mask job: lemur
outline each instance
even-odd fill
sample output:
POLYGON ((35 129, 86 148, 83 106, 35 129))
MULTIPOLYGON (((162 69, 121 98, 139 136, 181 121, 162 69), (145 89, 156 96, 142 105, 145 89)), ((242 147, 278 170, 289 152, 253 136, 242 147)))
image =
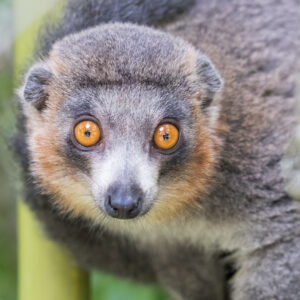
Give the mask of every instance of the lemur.
POLYGON ((82 267, 97 269, 142 282, 156 282, 165 288, 173 299, 200 300, 300 300, 300 206, 286 194, 280 163, 294 128, 295 89, 299 59, 300 30, 300 0, 215 0, 211 1, 147 0, 68 0, 59 21, 43 30, 36 47, 36 58, 18 91, 21 110, 16 147, 24 170, 26 202, 39 218, 49 236, 68 248, 82 267))

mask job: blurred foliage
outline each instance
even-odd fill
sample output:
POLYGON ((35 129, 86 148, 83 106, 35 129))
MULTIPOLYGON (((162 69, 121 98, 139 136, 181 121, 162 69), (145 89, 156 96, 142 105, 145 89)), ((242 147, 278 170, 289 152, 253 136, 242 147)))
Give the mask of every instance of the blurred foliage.
POLYGON ((9 137, 14 127, 14 122, 15 106, 13 100, 13 66, 11 53, 12 48, 9 44, 12 39, 12 33, 11 2, 7 0, 0 0, 0 23, 2 39, 5 40, 6 52, 0 52, 0 300, 11 300, 16 299, 16 254, 15 223, 15 201, 17 192, 17 188, 15 184, 16 180, 16 168, 8 145, 9 137))
MULTIPOLYGON (((16 242, 15 225, 16 221, 15 214, 15 206, 17 196, 20 192, 18 169, 9 146, 10 137, 13 135, 15 129, 16 103, 14 93, 14 79, 13 56, 14 51, 12 43, 13 42, 12 31, 13 26, 12 9, 12 0, 0 0, 0 29, 1 35, 5 35, 7 39, 11 41, 11 45, 8 45, 4 52, 0 52, 0 300, 15 300, 17 297, 17 291, 16 242)), ((92 293, 92 300, 159 300, 166 299, 166 295, 164 291, 154 286, 148 286, 140 285, 124 280, 120 280, 108 275, 96 272, 91 275, 92 293)))
POLYGON ((121 280, 117 279, 112 276, 101 273, 94 273, 92 276, 92 300, 163 300, 168 298, 165 292, 159 288, 153 285, 146 285, 136 284, 132 282, 125 280, 121 280))

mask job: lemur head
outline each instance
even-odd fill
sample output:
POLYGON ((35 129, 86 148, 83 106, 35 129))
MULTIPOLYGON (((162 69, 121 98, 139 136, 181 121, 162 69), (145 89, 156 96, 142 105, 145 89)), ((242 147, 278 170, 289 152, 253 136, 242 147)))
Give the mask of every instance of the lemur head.
POLYGON ((116 23, 97 27, 69 36, 55 43, 49 55, 45 60, 34 65, 27 74, 24 86, 20 90, 21 101, 27 120, 28 143, 32 161, 31 170, 36 181, 53 200, 62 211, 100 221, 104 218, 109 222, 122 222, 117 219, 143 219, 150 223, 177 217, 189 211, 201 209, 201 197, 206 193, 211 181, 220 143, 216 133, 217 119, 209 106, 215 94, 221 87, 221 80, 210 60, 188 43, 156 30, 134 25, 116 23))

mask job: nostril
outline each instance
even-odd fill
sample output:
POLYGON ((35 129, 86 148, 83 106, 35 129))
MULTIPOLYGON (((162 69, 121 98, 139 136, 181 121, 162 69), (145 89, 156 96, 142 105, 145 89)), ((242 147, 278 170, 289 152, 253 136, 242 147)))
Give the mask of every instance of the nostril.
POLYGON ((112 195, 110 194, 108 194, 105 200, 105 206, 107 213, 113 217, 118 217, 119 213, 119 212, 118 208, 113 205, 112 195))
POLYGON ((138 208, 140 204, 142 199, 140 198, 139 197, 135 203, 134 202, 131 208, 129 210, 129 214, 131 214, 138 208))
POLYGON ((132 207, 134 208, 129 209, 128 213, 131 214, 133 213, 136 208, 137 207, 132 207))
POLYGON ((110 194, 109 196, 108 194, 107 199, 108 204, 114 212, 117 212, 118 210, 118 208, 113 206, 112 202, 112 198, 110 194))
POLYGON ((111 206, 111 195, 108 195, 107 197, 107 201, 110 206, 111 206))

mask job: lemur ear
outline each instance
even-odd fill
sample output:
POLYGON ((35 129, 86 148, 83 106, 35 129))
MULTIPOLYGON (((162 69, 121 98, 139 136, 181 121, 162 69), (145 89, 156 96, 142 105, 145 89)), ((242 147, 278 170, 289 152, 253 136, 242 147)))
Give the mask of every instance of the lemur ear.
POLYGON ((28 72, 26 76, 25 82, 20 96, 27 102, 33 105, 37 110, 41 111, 45 107, 48 96, 47 87, 52 75, 47 66, 43 64, 37 64, 32 67, 28 72))
POLYGON ((223 86, 223 82, 219 73, 211 61, 208 57, 200 53, 199 53, 197 57, 197 74, 200 80, 201 87, 202 86, 204 86, 205 93, 201 100, 201 107, 204 109, 210 105, 215 95, 215 93, 221 90, 223 86))

